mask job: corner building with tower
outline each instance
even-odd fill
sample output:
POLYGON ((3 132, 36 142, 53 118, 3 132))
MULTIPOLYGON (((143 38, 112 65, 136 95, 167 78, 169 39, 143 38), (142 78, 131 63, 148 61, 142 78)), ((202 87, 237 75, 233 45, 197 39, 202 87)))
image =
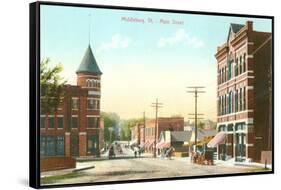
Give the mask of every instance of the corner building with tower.
POLYGON ((103 122, 100 117, 101 80, 102 73, 99 68, 90 46, 89 45, 79 66, 76 72, 77 78, 77 85, 65 85, 65 94, 62 102, 57 111, 52 114, 47 114, 41 113, 40 118, 40 155, 42 159, 54 157, 69 157, 73 158, 90 156, 94 157, 98 157, 101 149, 104 143, 103 130, 103 122))

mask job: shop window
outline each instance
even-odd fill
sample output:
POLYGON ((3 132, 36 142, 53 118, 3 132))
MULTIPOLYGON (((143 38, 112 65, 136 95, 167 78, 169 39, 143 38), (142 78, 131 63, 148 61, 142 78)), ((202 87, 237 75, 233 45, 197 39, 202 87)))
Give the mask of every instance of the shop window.
POLYGON ((48 137, 41 136, 40 139, 40 155, 43 156, 63 156, 64 154, 64 137, 62 136, 46 136, 48 137))

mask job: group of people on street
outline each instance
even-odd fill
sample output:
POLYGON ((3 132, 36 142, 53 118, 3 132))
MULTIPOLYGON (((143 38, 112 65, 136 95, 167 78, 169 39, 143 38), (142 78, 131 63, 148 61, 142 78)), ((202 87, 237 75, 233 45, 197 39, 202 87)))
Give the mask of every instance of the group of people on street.
POLYGON ((171 146, 171 147, 163 149, 161 153, 161 158, 166 158, 171 159, 173 153, 175 149, 173 149, 175 148, 171 146))
POLYGON ((143 149, 141 147, 137 146, 132 146, 134 147, 131 147, 134 153, 134 157, 137 158, 135 157, 140 157, 143 152, 143 149))

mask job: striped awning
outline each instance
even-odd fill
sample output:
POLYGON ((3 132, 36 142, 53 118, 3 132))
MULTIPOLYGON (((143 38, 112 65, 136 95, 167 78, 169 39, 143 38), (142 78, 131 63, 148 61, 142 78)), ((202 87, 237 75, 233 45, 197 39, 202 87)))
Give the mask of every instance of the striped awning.
POLYGON ((145 148, 149 148, 149 147, 153 146, 154 142, 155 141, 148 141, 150 142, 146 144, 145 148))
POLYGON ((171 143, 169 142, 159 142, 161 143, 157 143, 156 148, 161 149, 165 148, 169 148, 171 145, 171 143))
POLYGON ((156 144, 156 148, 160 148, 160 146, 164 143, 166 142, 160 142, 156 144))
POLYGON ((222 132, 220 132, 212 139, 210 141, 207 145, 209 148, 213 148, 220 144, 224 143, 226 137, 226 133, 221 131, 222 132))

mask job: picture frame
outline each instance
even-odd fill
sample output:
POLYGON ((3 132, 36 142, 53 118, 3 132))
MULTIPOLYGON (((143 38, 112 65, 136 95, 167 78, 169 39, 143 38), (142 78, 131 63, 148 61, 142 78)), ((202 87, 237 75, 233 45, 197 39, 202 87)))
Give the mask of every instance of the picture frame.
POLYGON ((232 176, 267 174, 274 173, 274 16, 255 15, 147 8, 37 1, 30 4, 30 130, 30 165, 30 186, 34 188, 45 188, 142 182, 232 176))

